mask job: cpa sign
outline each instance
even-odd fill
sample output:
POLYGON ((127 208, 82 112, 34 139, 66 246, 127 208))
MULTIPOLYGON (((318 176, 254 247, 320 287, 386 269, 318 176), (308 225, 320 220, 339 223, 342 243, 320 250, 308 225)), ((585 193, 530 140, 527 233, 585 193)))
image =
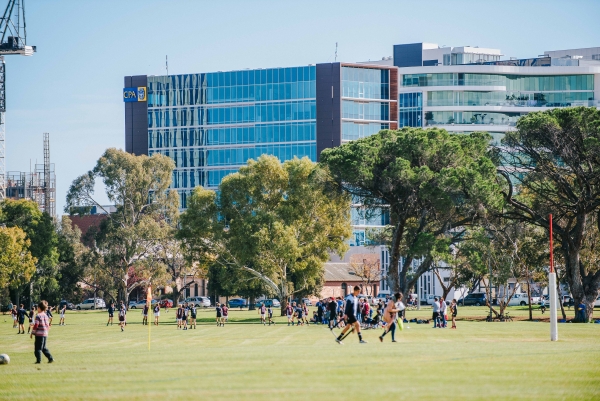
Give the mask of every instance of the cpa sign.
POLYGON ((123 89, 123 96, 124 102, 143 102, 147 101, 147 87, 130 87, 123 89))

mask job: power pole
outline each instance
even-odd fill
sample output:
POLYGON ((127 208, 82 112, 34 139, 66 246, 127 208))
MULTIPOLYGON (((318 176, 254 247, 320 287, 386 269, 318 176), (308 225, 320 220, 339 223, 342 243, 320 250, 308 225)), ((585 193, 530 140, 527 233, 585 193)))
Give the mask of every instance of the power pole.
POLYGON ((0 55, 0 202, 6 198, 6 190, 5 149, 5 113, 6 109, 5 104, 5 66, 4 57, 0 55))

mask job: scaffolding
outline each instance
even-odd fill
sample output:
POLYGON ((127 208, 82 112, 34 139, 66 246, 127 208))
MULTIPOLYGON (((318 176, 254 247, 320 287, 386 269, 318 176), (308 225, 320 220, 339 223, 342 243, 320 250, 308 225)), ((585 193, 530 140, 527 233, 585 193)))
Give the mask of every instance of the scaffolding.
POLYGON ((49 134, 44 132, 44 164, 35 164, 34 170, 29 172, 21 172, 9 171, 6 175, 6 197, 12 199, 29 199, 35 201, 38 205, 41 211, 49 213, 52 218, 56 216, 56 205, 55 201, 56 197, 56 183, 55 166, 50 160, 49 134))

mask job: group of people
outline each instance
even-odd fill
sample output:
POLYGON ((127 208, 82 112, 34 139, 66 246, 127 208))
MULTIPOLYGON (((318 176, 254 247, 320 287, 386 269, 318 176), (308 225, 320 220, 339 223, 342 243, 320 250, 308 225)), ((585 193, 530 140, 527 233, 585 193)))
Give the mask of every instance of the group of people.
POLYGON ((294 322, 295 320, 298 327, 305 324, 309 324, 308 315, 309 311, 307 306, 305 302, 297 303, 294 301, 290 304, 289 302, 287 305, 285 311, 288 322, 288 326, 294 326, 294 322))
MULTIPOLYGON (((18 328, 18 334, 25 334, 24 328, 25 318, 28 318, 29 322, 28 333, 31 339, 35 336, 34 349, 34 353, 36 360, 36 364, 41 363, 41 357, 43 353, 48 358, 48 363, 52 363, 54 360, 50 352, 46 347, 47 339, 51 325, 52 319, 51 309, 46 301, 41 301, 29 311, 25 309, 23 304, 20 304, 18 308, 11 303, 9 307, 13 321, 13 328, 18 328)), ((64 326, 64 314, 66 310, 66 305, 60 307, 61 318, 59 324, 64 326)))
POLYGON ((452 324, 451 328, 456 330, 457 303, 455 299, 452 300, 449 306, 446 302, 443 297, 438 297, 436 296, 432 305, 433 311, 432 319, 433 321, 433 328, 447 328, 448 312, 448 308, 450 309, 451 319, 452 324))
MULTIPOLYGON (((114 313, 117 312, 118 316, 119 326, 123 332, 127 324, 127 309, 124 302, 122 300, 117 311, 114 302, 111 302, 107 308, 108 316, 107 326, 111 325, 112 327, 113 323, 114 313)), ((147 302, 142 310, 142 325, 148 325, 148 316, 150 307, 147 302)), ((154 325, 158 325, 160 316, 160 306, 157 302, 153 308, 154 320, 154 325)), ((195 327, 195 321, 196 313, 194 307, 193 320, 194 329, 195 327)), ((178 329, 181 327, 179 317, 178 319, 178 329)), ((186 330, 187 328, 187 318, 186 320, 186 330)))
POLYGON ((216 319, 217 327, 224 327, 226 322, 228 321, 228 316, 229 308, 224 303, 220 304, 216 303, 216 319))
POLYGON ((264 303, 261 303, 259 308, 258 311, 260 315, 262 325, 266 325, 267 323, 267 318, 268 320, 268 325, 271 326, 271 324, 275 324, 276 323, 272 320, 273 314, 272 306, 270 305, 267 307, 264 303))
MULTIPOLYGON (((26 317, 28 320, 28 334, 30 333, 33 326, 36 313, 36 308, 32 306, 29 311, 25 308, 23 303, 18 306, 11 303, 9 306, 10 311, 13 322, 13 327, 18 329, 18 334, 25 334, 24 327, 26 317)), ((60 320, 59 325, 65 326, 66 304, 59 306, 60 320)), ((49 320, 49 324, 51 327, 53 316, 51 312, 53 307, 48 306, 45 312, 49 320)))
POLYGON ((188 319, 189 321, 189 329, 196 329, 197 309, 194 304, 188 304, 187 302, 182 305, 180 304, 177 309, 176 313, 177 329, 188 330, 188 319))

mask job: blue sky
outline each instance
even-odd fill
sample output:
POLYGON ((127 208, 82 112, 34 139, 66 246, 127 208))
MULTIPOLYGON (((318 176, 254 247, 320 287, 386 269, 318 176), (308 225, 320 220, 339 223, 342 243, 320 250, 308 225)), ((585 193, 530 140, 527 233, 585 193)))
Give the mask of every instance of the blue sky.
POLYGON ((6 167, 8 171, 29 171, 30 162, 42 161, 42 132, 50 132, 52 161, 57 165, 57 212, 62 213, 66 192, 72 180, 93 167, 98 158, 107 147, 124 148, 124 109, 122 98, 123 76, 137 74, 160 75, 165 74, 165 55, 169 56, 169 73, 174 74, 250 68, 295 66, 333 61, 336 41, 339 45, 338 60, 345 61, 375 60, 392 54, 392 46, 397 43, 428 42, 452 46, 465 45, 500 48, 505 56, 526 57, 536 56, 546 50, 600 46, 598 24, 600 1, 457 1, 352 1, 259 1, 143 0, 27 0, 28 44, 37 46, 38 51, 33 57, 7 56, 6 167))

